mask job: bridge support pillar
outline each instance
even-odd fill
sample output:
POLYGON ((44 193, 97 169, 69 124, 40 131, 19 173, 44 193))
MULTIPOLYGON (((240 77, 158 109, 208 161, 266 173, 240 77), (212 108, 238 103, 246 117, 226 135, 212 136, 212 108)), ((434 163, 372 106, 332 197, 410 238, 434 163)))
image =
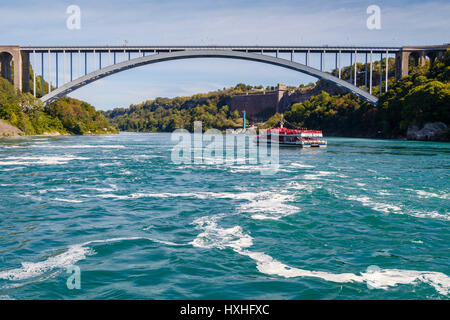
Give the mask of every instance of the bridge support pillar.
POLYGON ((431 67, 434 63, 436 59, 441 59, 443 57, 444 53, 445 52, 439 51, 429 51, 424 53, 429 57, 430 61, 430 65, 431 67))
POLYGON ((408 75, 409 63, 409 57, 411 53, 411 52, 406 51, 402 51, 400 52, 396 52, 395 57, 396 61, 395 62, 396 67, 395 70, 395 75, 397 80, 408 75))
POLYGON ((414 59, 414 64, 420 66, 424 66, 428 57, 430 61, 430 65, 433 65, 435 59, 442 56, 446 50, 450 48, 450 44, 445 44, 441 46, 431 46, 403 47, 400 51, 396 52, 396 62, 395 74, 397 80, 408 75, 409 63, 410 58, 413 57, 414 59))
POLYGON ((418 64, 421 66, 424 66, 426 61, 426 56, 424 51, 421 51, 419 54, 418 64))
POLYGON ((22 89, 21 87, 22 92, 30 92, 30 60, 29 53, 27 52, 23 52, 22 50, 21 55, 21 81, 22 89))
POLYGON ((401 54, 400 52, 396 52, 395 55, 395 78, 396 80, 400 79, 401 75, 401 54))
POLYGON ((2 65, 1 72, 1 76, 13 82, 15 89, 25 92, 29 91, 29 54, 20 51, 20 46, 0 46, 0 62, 2 65), (14 75, 11 74, 11 60, 13 61, 14 69, 14 75))

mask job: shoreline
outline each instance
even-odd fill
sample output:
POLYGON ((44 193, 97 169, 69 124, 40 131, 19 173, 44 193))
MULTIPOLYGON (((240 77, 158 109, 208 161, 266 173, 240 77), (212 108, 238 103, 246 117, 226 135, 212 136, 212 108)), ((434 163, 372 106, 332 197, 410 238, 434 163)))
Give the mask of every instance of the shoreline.
MULTIPOLYGON (((162 133, 170 134, 172 132, 158 131, 153 132, 149 131, 140 132, 134 131, 119 131, 117 132, 93 133, 81 135, 67 133, 63 133, 55 132, 39 134, 31 135, 22 134, 10 135, 0 135, 0 139, 4 139, 32 137, 48 137, 71 136, 90 136, 113 135, 117 135, 123 133, 139 134, 143 133, 147 134, 162 133)), ((352 138, 357 139, 380 140, 401 141, 405 141, 412 142, 410 141, 423 142, 434 142, 449 143, 450 141, 446 140, 416 140, 408 139, 405 137, 392 138, 384 137, 355 136, 338 135, 327 135, 323 138, 352 138)))
POLYGON ((7 138, 15 138, 36 137, 50 137, 69 136, 94 136, 107 135, 118 134, 121 132, 108 132, 104 133, 86 134, 80 135, 67 133, 51 132, 53 133, 49 133, 30 135, 23 134, 11 135, 2 135, 1 134, 0 139, 7 138))
MULTIPOLYGON (((0 121, 3 126, 3 134, 0 130, 0 139, 7 138, 35 137, 47 137, 70 136, 88 136, 107 135, 125 133, 170 133, 172 132, 160 131, 141 131, 143 132, 135 131, 110 131, 99 133, 88 133, 79 135, 77 134, 54 132, 48 132, 41 134, 28 135, 23 133, 20 129, 11 125, 5 121, 1 120, 0 121)), ((409 139, 405 136, 395 137, 381 137, 358 135, 335 135, 331 134, 329 135, 325 135, 325 138, 329 137, 342 138, 353 138, 360 139, 381 140, 404 141, 436 142, 441 142, 446 143, 450 142, 450 140, 440 139, 435 140, 431 139, 425 140, 409 139)))
MULTIPOLYGON (((359 136, 355 136, 335 135, 324 135, 324 138, 351 138, 358 139, 379 140, 401 141, 406 141, 410 142, 414 141, 419 142, 436 142, 449 143, 450 141, 444 140, 417 140, 407 139, 407 137, 390 138, 386 137, 381 137, 359 136)), ((146 133, 146 134, 163 133, 169 134, 172 132, 160 131, 144 131, 140 132, 136 131, 121 131, 118 133, 130 133, 135 134, 146 133)))

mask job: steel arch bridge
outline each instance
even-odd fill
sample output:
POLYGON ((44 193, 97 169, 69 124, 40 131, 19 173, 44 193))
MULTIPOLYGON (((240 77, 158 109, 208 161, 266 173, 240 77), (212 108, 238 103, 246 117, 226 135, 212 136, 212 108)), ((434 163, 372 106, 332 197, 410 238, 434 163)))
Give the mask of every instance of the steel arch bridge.
POLYGON ((378 100, 376 97, 352 84, 330 74, 308 66, 299 63, 276 57, 252 53, 227 50, 185 50, 140 57, 132 59, 108 66, 85 75, 62 86, 42 97, 41 100, 46 104, 50 103, 67 94, 77 89, 97 80, 119 72, 141 66, 165 61, 198 58, 225 58, 245 60, 259 62, 278 66, 303 73, 336 85, 344 90, 352 93, 371 104, 376 105, 378 100))
POLYGON ((318 78, 335 85, 374 105, 379 101, 373 94, 373 62, 378 61, 377 90, 381 93, 388 90, 389 63, 387 58, 395 57, 395 71, 397 79, 407 73, 408 54, 414 54, 421 58, 427 57, 431 60, 447 49, 450 45, 441 45, 412 48, 406 47, 324 46, 31 46, 27 47, 13 46, 0 46, 0 60, 2 75, 11 81, 10 61, 14 59, 14 87, 24 92, 30 91, 29 65, 33 67, 34 72, 31 79, 34 96, 41 96, 42 101, 47 104, 73 91, 97 80, 119 72, 141 66, 165 61, 198 58, 219 58, 238 59, 269 64, 292 70, 318 78), (342 70, 345 66, 350 67, 347 80, 341 79, 342 70), (41 93, 36 93, 36 81, 41 81, 41 93), (365 63, 365 70, 357 67, 357 63, 365 63), (49 83, 48 90, 44 90, 45 80, 49 83), (311 56, 315 57, 315 65, 312 61, 311 56), (330 73, 334 66, 334 75, 330 73), (327 58, 328 64, 324 63, 327 58))

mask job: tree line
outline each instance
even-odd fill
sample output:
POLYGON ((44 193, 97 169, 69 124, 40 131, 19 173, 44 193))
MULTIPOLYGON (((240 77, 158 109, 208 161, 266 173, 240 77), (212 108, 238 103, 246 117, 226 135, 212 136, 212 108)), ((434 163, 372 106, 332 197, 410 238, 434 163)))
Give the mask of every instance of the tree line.
POLYGON ((233 112, 228 106, 231 99, 234 95, 256 89, 263 89, 262 85, 254 87, 240 83, 234 87, 215 91, 204 94, 198 94, 188 97, 162 98, 157 98, 153 100, 149 100, 137 105, 132 105, 128 108, 118 108, 104 112, 104 115, 110 119, 112 124, 123 131, 148 132, 170 132, 178 128, 186 129, 193 132, 193 121, 203 121, 203 130, 207 130, 212 128, 223 130, 230 128, 242 127, 243 123, 242 114, 235 110, 233 112))
MULTIPOLYGON (((408 76, 394 82, 393 73, 389 81, 388 91, 379 95, 379 106, 373 106, 350 94, 330 95, 324 92, 302 103, 294 103, 285 114, 286 120, 298 127, 305 127, 323 130, 325 134, 339 136, 394 138, 405 137, 409 127, 414 126, 422 127, 429 122, 442 122, 450 126, 450 53, 448 49, 441 59, 436 60, 431 66, 428 60, 424 66, 411 67, 408 76)), ((450 133, 448 132, 440 138, 449 141, 450 133)))
MULTIPOLYGON (((15 90, 14 86, 7 80, 0 77, 0 119, 4 120, 18 128, 26 135, 31 135, 48 133, 75 134, 94 134, 119 132, 111 126, 106 118, 90 104, 76 99, 65 97, 58 100, 44 107, 41 101, 29 93, 24 93, 15 90)), ((48 90, 48 83, 44 81, 44 85, 48 90)))

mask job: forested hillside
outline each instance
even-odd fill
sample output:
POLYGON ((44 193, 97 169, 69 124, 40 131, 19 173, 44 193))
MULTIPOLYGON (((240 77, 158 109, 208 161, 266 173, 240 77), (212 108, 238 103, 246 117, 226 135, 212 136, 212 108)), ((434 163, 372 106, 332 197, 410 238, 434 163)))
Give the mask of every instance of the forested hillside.
MULTIPOLYGON (((450 122, 450 51, 447 51, 442 59, 437 60, 431 68, 428 61, 424 67, 414 67, 410 69, 410 74, 396 82, 391 79, 388 92, 381 94, 378 107, 372 106, 350 94, 344 94, 332 96, 324 92, 305 102, 292 105, 289 111, 285 114, 286 120, 296 126, 322 129, 327 135, 370 137, 395 138, 405 137, 409 128, 415 127, 422 128, 426 123, 441 122, 449 126, 450 122)), ((448 131, 439 138, 443 140, 450 140, 448 131)))
MULTIPOLYGON (((379 106, 373 106, 348 93, 331 95, 324 91, 304 102, 293 104, 285 114, 287 121, 297 127, 305 127, 323 130, 326 135, 361 137, 400 138, 406 137, 408 129, 416 127, 421 128, 428 123, 440 122, 450 126, 450 51, 447 51, 442 59, 436 61, 431 68, 428 61, 424 67, 410 67, 410 75, 398 81, 394 80, 394 58, 389 59, 389 77, 388 92, 379 93, 380 61, 373 63, 373 94, 380 97, 379 106)), ((163 131, 168 132, 178 128, 192 130, 193 122, 197 120, 203 121, 204 130, 210 128, 225 129, 242 125, 242 117, 236 112, 232 112, 227 105, 233 95, 260 87, 256 87, 240 84, 232 88, 220 90, 206 94, 198 94, 191 97, 159 98, 125 108, 118 108, 104 113, 119 130, 130 131, 148 132, 163 131)), ((366 65, 359 63, 357 67, 358 84, 364 85, 366 65)), ((266 123, 266 127, 276 125, 280 115, 276 115, 266 123)), ((342 70, 342 79, 350 79, 350 66, 342 70)), ((440 140, 449 140, 448 131, 440 136, 440 140)), ((384 59, 381 71, 384 77, 385 71, 386 59, 384 59)))
POLYGON ((157 98, 153 100, 149 100, 138 105, 132 105, 128 108, 119 108, 103 113, 112 120, 110 121, 122 131, 153 132, 159 131, 166 132, 170 132, 177 128, 184 128, 193 131, 193 121, 202 121, 204 130, 211 128, 215 128, 221 130, 234 127, 241 127, 243 119, 237 111, 231 111, 227 104, 233 95, 253 89, 254 87, 238 83, 235 87, 216 91, 204 94, 197 94, 190 97, 162 98, 157 98))
MULTIPOLYGON (((23 93, 16 91, 10 82, 0 77, 0 119, 7 122, 21 130, 24 134, 29 135, 49 133, 72 134, 93 134, 113 132, 117 132, 117 130, 112 128, 104 116, 92 106, 87 103, 71 98, 62 98, 44 108, 40 100, 35 98, 30 93, 23 93)), ((47 86, 49 84, 43 83, 47 86)))

